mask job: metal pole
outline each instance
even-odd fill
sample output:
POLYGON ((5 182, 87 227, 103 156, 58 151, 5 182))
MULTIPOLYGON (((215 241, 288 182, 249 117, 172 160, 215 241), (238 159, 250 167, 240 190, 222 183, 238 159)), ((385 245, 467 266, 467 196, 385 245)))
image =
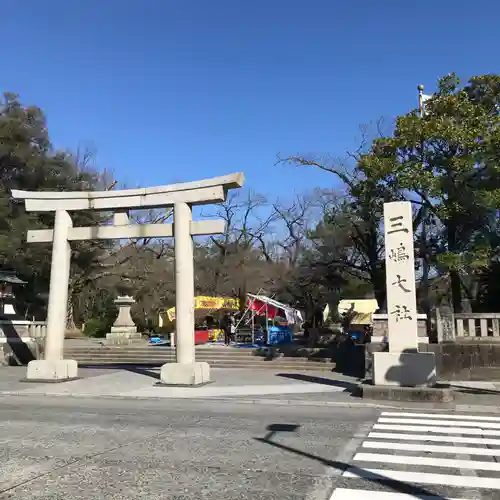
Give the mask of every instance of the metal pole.
MULTIPOLYGON (((420 246, 422 254, 422 300, 424 312, 426 315, 426 326, 429 334, 430 321, 429 294, 429 261, 427 253, 427 208, 424 201, 422 208, 422 225, 420 239, 420 246)), ((418 85, 418 110, 420 118, 423 119, 424 115, 424 108, 423 97, 424 85, 418 85)), ((424 153, 424 141, 422 137, 421 144, 422 157, 424 153)))
POLYGON ((252 309, 251 316, 251 320, 252 338, 252 346, 255 342, 255 332, 254 334, 255 328, 255 319, 254 304, 254 300, 253 298, 251 304, 252 309))
POLYGON ((268 305, 266 301, 266 308, 265 306, 266 314, 266 329, 267 343, 269 343, 269 326, 268 309, 268 305))

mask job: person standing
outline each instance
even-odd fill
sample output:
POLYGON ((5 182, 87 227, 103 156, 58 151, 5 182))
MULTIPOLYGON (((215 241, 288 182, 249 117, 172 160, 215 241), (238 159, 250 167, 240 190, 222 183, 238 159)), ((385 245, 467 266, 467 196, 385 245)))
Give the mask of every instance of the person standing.
POLYGON ((220 324, 220 328, 223 330, 224 334, 224 341, 226 346, 230 346, 231 334, 231 329, 230 318, 228 313, 225 313, 222 318, 220 324))
POLYGON ((231 315, 230 318, 230 342, 235 342, 236 332, 236 319, 234 315, 231 315))

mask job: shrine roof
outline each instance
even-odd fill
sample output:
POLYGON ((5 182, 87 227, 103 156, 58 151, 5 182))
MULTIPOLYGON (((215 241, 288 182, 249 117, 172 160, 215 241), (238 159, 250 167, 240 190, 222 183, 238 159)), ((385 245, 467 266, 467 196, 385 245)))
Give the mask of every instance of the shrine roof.
POLYGON ((21 280, 21 279, 17 277, 14 271, 0 270, 0 283, 21 284, 25 284, 28 282, 21 280))

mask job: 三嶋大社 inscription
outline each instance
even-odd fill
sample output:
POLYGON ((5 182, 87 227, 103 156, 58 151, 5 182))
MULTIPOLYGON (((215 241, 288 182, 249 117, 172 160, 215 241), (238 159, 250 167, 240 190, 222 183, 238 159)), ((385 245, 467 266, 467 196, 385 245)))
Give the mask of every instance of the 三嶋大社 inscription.
POLYGON ((412 210, 410 202, 393 202, 384 204, 384 221, 386 276, 389 340, 389 352, 374 352, 373 357, 373 385, 386 386, 422 387, 435 385, 436 371, 434 353, 418 353, 418 338, 416 296, 412 210))
POLYGON ((418 345, 417 326, 417 318, 413 236, 411 203, 407 202, 384 203, 385 246, 386 250, 386 275, 389 341, 389 347, 391 352, 402 352, 406 350, 416 350, 418 345))

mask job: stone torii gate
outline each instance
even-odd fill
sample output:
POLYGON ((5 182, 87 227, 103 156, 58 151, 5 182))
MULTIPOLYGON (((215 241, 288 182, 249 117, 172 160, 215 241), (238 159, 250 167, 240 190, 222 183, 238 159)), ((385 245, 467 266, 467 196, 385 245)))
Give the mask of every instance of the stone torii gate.
POLYGON ((54 229, 28 230, 27 241, 32 243, 53 242, 45 353, 45 359, 30 361, 27 370, 27 380, 56 381, 72 380, 78 376, 78 366, 75 360, 63 359, 64 335, 65 331, 71 255, 70 241, 121 239, 156 238, 174 237, 176 300, 176 363, 166 363, 161 370, 161 382, 170 385, 198 385, 211 381, 209 364, 195 361, 194 332, 194 287, 193 236, 199 235, 220 234, 225 232, 225 222, 220 220, 192 220, 192 206, 215 203, 225 201, 228 190, 242 187, 244 180, 242 172, 216 178, 157 187, 114 191, 46 192, 12 190, 12 198, 25 201, 26 212, 55 212, 54 229), (174 206, 174 224, 134 224, 129 221, 128 210, 160 208, 174 206), (114 211, 113 224, 93 227, 74 227, 69 212, 83 210, 114 211))

